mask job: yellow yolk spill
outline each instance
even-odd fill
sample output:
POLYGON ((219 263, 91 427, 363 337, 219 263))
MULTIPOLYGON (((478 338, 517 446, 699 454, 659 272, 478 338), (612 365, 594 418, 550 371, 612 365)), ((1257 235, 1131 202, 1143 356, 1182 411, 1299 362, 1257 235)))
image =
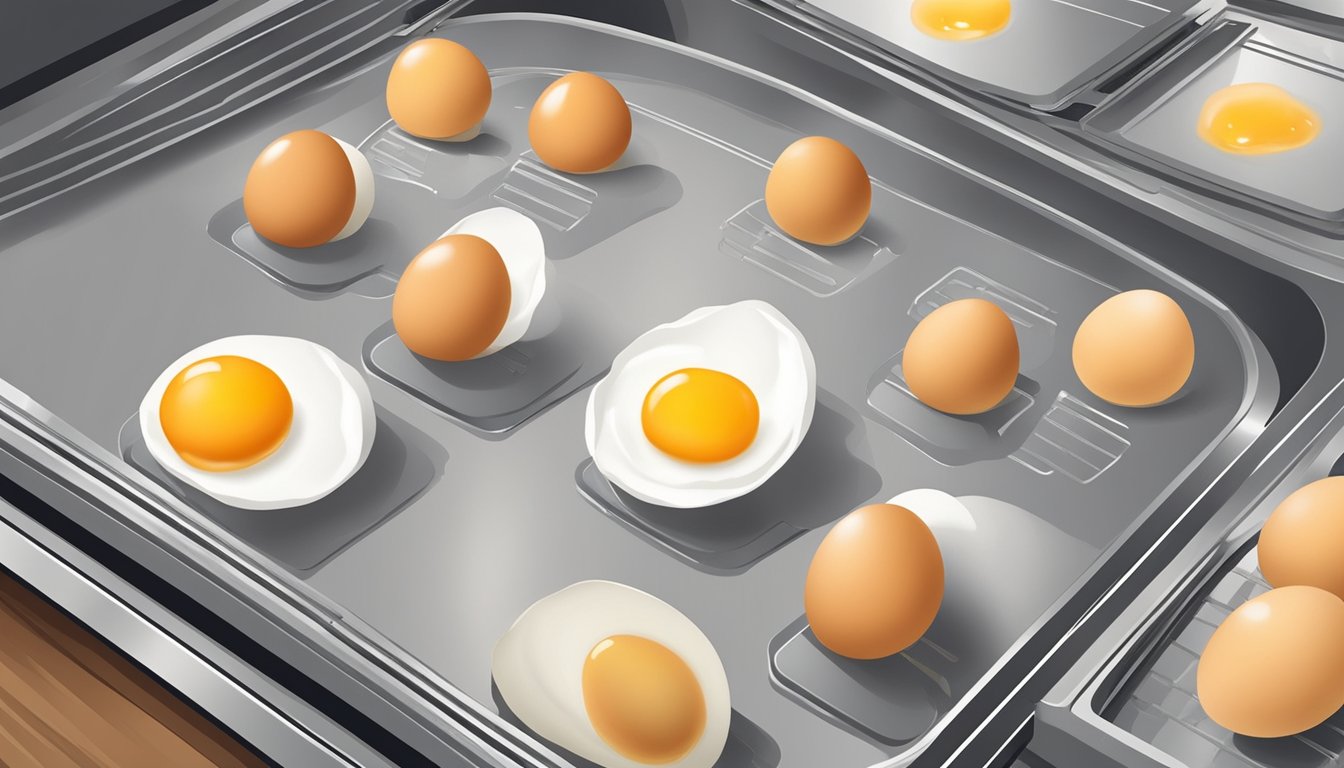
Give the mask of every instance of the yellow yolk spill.
POLYGON ((684 757, 698 742, 706 726, 707 716, 704 695, 695 674, 681 657, 660 643, 634 635, 616 635, 601 640, 589 653, 582 670, 582 689, 586 712, 598 736, 615 751, 628 759, 645 764, 666 764, 684 757))
POLYGON ((726 461, 744 452, 754 441, 759 425, 759 407, 754 393, 743 382, 728 374, 704 368, 686 368, 671 373, 659 380, 648 392, 642 408, 642 426, 647 439, 660 450, 680 460, 703 463, 726 461))
POLYGON ((1011 0, 914 0, 911 7, 911 19, 917 29, 929 36, 945 40, 964 41, 986 37, 1001 31, 1008 23, 1011 16, 1011 0))
POLYGON ((1207 99, 1199 115, 1198 130, 1200 137, 1213 146, 1226 152, 1241 154, 1271 154, 1295 149, 1310 143, 1320 131, 1320 119, 1313 110, 1276 85, 1265 83, 1243 83, 1222 88, 1207 99))
POLYGON ((283 381, 267 366, 245 357, 227 355, 204 359, 187 366, 172 379, 165 390, 159 406, 159 419, 168 442, 184 461, 198 469, 217 472, 236 470, 256 464, 279 448, 289 433, 293 415, 293 401, 283 381))

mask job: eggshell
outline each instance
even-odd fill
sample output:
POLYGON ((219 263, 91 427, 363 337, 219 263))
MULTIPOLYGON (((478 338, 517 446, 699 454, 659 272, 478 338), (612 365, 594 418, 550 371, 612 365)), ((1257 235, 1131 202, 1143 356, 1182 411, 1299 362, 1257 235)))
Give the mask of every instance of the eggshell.
POLYGON ((626 150, 632 135, 632 121, 629 109, 622 95, 611 83, 597 75, 586 72, 574 72, 561 77, 546 88, 536 101, 529 118, 529 137, 533 150, 544 163, 560 171, 572 173, 591 173, 604 170, 615 163, 626 150))
POLYGON ((939 307, 920 321, 910 336, 902 356, 903 375, 912 393, 924 404, 949 414, 966 415, 981 413, 996 407, 1013 389, 1019 371, 1020 355, 1016 331, 1010 318, 996 305, 986 300, 975 298, 954 301, 939 307))
POLYGON ((485 66, 469 49, 455 42, 438 38, 428 38, 413 42, 404 48, 392 66, 386 86, 386 101, 390 115, 400 128, 410 134, 424 138, 445 140, 471 138, 488 111, 492 98, 492 84, 485 66))
POLYGON ((898 653, 917 641, 929 628, 937 614, 944 592, 943 560, 936 539, 926 523, 909 509, 891 504, 871 504, 845 515, 828 533, 814 555, 807 574, 804 599, 806 614, 814 635, 825 647, 842 656, 858 659, 876 659, 898 653))
POLYGON ((1218 724, 1242 735, 1266 738, 1286 736, 1305 731, 1325 721, 1344 704, 1344 601, 1328 592, 1308 585, 1276 588, 1241 605, 1226 618, 1209 639, 1197 666, 1197 696, 1206 713, 1218 724))
POLYGON ((393 298, 392 315, 396 333, 411 351, 421 356, 440 361, 459 361, 471 359, 486 350, 497 337, 508 319, 511 297, 510 277, 503 259, 490 243, 475 235, 455 234, 437 240, 418 254, 403 273, 393 298))
POLYGON ((1080 326, 1075 336, 1072 351, 1075 370, 1082 383, 1095 395, 1116 405, 1139 407, 1155 405, 1168 400, 1184 386, 1194 366, 1195 342, 1190 322, 1178 303, 1163 293, 1143 289, 1124 292, 1108 299, 1091 312, 1080 326))
POLYGON ((872 190, 868 173, 855 153, 842 143, 826 137, 815 136, 799 139, 781 152, 766 181, 765 200, 767 209, 775 223, 787 234, 799 240, 820 245, 834 245, 849 240, 859 232, 870 214, 872 190))
POLYGON ((1344 477, 1328 477, 1303 486, 1282 501, 1265 522, 1258 543, 1259 569, 1272 586, 1308 585, 1318 587, 1344 598, 1344 477))
POLYGON ((246 216, 257 234, 282 246, 298 248, 314 247, 335 239, 344 231, 356 208, 357 194, 357 179, 349 157, 339 141, 317 130, 300 130, 282 136, 263 150, 250 169, 244 186, 243 203, 246 216))

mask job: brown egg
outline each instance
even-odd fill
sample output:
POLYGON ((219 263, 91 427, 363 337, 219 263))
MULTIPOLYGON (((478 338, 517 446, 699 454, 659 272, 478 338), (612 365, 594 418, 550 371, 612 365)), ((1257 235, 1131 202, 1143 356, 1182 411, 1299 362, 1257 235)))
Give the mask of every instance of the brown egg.
POLYGON ((1216 723, 1236 733, 1254 737, 1273 738, 1299 733, 1322 723, 1344 705, 1344 601, 1330 593, 1307 585, 1276 588, 1241 605, 1222 622, 1206 645, 1197 667, 1197 696, 1204 710, 1216 723))
POLYGON ((849 240, 860 231, 869 216, 872 190, 868 173, 855 153, 843 144, 830 138, 816 136, 799 139, 783 151, 770 171, 765 187, 765 202, 770 216, 785 233, 799 240, 819 245, 834 245, 849 240))
POLYGON ((1194 365, 1195 343, 1189 320, 1179 305, 1167 295, 1153 290, 1131 290, 1107 299, 1088 315, 1075 334, 1072 353, 1075 370, 1082 383, 1095 395, 1115 405, 1141 407, 1162 403, 1177 393, 1188 379, 1194 365))
POLYGON ((392 316, 397 334, 411 351, 424 357, 442 361, 464 361, 479 355, 497 338, 507 319, 511 301, 511 286, 506 266, 496 249, 484 239, 471 235, 449 235, 433 243, 418 254, 401 276, 393 299, 392 316))
POLYGON ((942 600, 944 585, 943 561, 936 539, 922 519, 906 508, 889 504, 872 504, 850 512, 831 529, 814 554, 806 579, 804 600, 806 614, 814 635, 825 647, 842 656, 858 659, 878 659, 898 653, 917 641, 932 624, 942 600))
POLYGON ((630 142, 632 123, 629 108, 618 90, 607 80, 587 72, 574 72, 561 77, 546 88, 536 101, 529 119, 529 138, 533 149, 542 161, 553 168, 567 173, 591 173, 604 170, 618 161, 630 142))
MULTIPOLYGON (((301 248, 317 246, 342 236, 356 211, 358 190, 356 173, 351 163, 352 158, 339 141, 324 133, 314 130, 301 130, 284 135, 267 146, 256 159, 247 176, 243 196, 245 215, 258 235, 283 246, 301 248)), ((363 157, 351 148, 354 156, 363 157)))
POLYGON ((386 87, 386 101, 390 115, 400 128, 410 134, 424 138, 446 140, 471 138, 488 111, 492 98, 492 86, 486 67, 469 49, 455 42, 438 38, 426 38, 407 45, 393 64, 386 87))
POLYGON ((1272 586, 1306 585, 1318 587, 1344 598, 1344 477, 1327 477, 1304 486, 1285 498, 1273 512, 1263 526, 1258 543, 1259 569, 1272 586))
POLYGON ((942 412, 958 415, 978 414, 994 408, 1012 391, 1018 374, 1020 360, 1017 334, 1011 319, 996 305, 986 300, 975 298, 954 301, 939 307, 920 321, 911 334, 904 351, 902 363, 905 380, 911 391, 921 402, 942 412))

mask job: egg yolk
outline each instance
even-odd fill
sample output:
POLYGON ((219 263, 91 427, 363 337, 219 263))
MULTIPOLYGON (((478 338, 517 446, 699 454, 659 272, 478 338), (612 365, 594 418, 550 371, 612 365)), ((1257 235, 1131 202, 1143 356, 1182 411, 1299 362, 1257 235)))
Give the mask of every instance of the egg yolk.
POLYGON ((643 403, 642 424, 645 435, 654 446, 673 457, 686 461, 703 463, 726 461, 744 452, 754 441, 759 425, 759 407, 754 393, 740 380, 726 373, 702 368, 685 368, 666 375, 651 388, 643 403))
POLYGON ((911 19, 919 30, 929 36, 946 40, 963 41, 985 37, 997 33, 1008 24, 1011 14, 1011 0, 914 0, 911 7, 911 19))
POLYGON ((585 661, 582 674, 582 688, 586 712, 598 736, 611 748, 628 759, 645 764, 666 764, 682 758, 698 743, 707 721, 705 700, 700 684, 688 664, 677 654, 658 642, 633 635, 615 635, 602 640, 593 647, 585 661))
POLYGON ((198 469, 217 472, 236 470, 256 464, 279 448, 289 433, 293 415, 293 404, 289 391, 279 376, 268 367, 248 358, 230 355, 207 358, 189 365, 175 376, 167 386, 160 402, 159 419, 168 442, 184 461, 198 469))
POLYGON ((1276 85, 1265 83, 1243 83, 1222 88, 1207 99, 1201 111, 1198 127, 1199 135, 1211 145, 1226 152, 1242 154, 1272 154, 1304 146, 1314 140, 1320 129, 1320 119, 1313 110, 1276 85))

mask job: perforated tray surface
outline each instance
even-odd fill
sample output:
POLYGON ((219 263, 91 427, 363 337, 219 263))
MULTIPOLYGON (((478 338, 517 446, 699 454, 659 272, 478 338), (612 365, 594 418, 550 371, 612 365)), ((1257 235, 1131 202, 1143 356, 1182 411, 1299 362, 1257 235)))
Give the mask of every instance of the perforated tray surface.
POLYGON ((1281 768, 1285 766, 1344 766, 1344 711, 1333 716, 1324 723, 1296 736, 1268 739, 1238 735, 1210 720, 1198 700, 1195 681, 1199 657, 1215 629, 1239 605, 1272 589, 1258 570, 1256 551, 1253 547, 1227 571, 1200 604, 1193 607, 1184 625, 1157 654, 1148 669, 1134 682, 1132 692, 1119 704, 1112 721, 1124 729, 1156 747, 1190 768, 1213 766, 1220 768, 1281 768))
POLYGON ((242 332, 293 335, 319 342, 363 369, 409 463, 433 469, 427 488, 410 500, 374 499, 377 516, 308 515, 312 545, 298 548, 289 529, 221 520, 220 542, 269 556, 286 582, 337 605, 379 634, 395 658, 493 709, 489 661, 494 642, 532 601, 583 578, 612 579, 649 591, 687 613, 714 642, 728 671, 735 711, 728 765, 865 766, 917 748, 1087 564, 1154 508, 1252 409, 1277 395, 1277 378, 1241 323, 1213 298, 1117 243, 985 182, 967 170, 781 83, 678 47, 605 27, 547 17, 499 16, 448 23, 435 32, 475 49, 493 72, 497 98, 477 141, 449 146, 410 139, 389 126, 382 91, 395 49, 350 77, 245 115, 17 218, 0 235, 0 375, 103 449, 96 459, 184 516, 226 514, 164 485, 120 430, 161 368, 201 342, 242 332), (796 457, 759 490, 722 508, 680 514, 636 503, 612 488, 587 461, 582 419, 589 385, 619 349, 642 332, 694 309, 748 298, 770 301, 801 329, 816 356, 819 392, 816 420, 796 457), (920 486, 988 500, 974 509, 1011 509, 1028 520, 1018 544, 988 523, 948 550, 949 589, 935 643, 943 661, 919 657, 882 681, 879 706, 906 713, 874 725, 835 684, 845 666, 826 654, 811 654, 804 669, 770 654, 799 633, 804 573, 826 526, 855 507, 920 486), (419 249, 465 214, 502 204, 536 218, 546 240, 554 302, 533 338, 470 371, 427 366, 405 352, 386 327, 396 275, 419 249), (366 150, 376 171, 377 201, 367 228, 338 247, 298 255, 272 249, 250 234, 237 204, 246 170, 260 149, 284 131, 321 128, 366 150), (1178 399, 1157 409, 1121 410, 1091 396, 1072 373, 1069 344, 1086 312, 1116 291, 1144 287, 1166 291, 1185 307, 1199 344, 1193 377, 1178 399), (1010 313, 1022 338, 1023 368, 1014 397, 983 418, 959 419, 925 410, 903 390, 899 353, 916 322, 939 304, 965 296, 986 296, 1010 313), (760 202, 770 160, 798 136, 829 134, 857 150, 875 179, 873 216, 858 239, 837 250, 804 247, 775 231, 760 202), (635 139, 620 171, 573 178, 547 170, 528 153, 527 106, 552 77, 576 68, 610 77, 632 105, 635 139), (1068 564, 1000 580, 986 562, 1036 569, 1020 552, 1034 545, 1068 550, 1068 564), (982 611, 990 585, 1031 591, 982 611))

